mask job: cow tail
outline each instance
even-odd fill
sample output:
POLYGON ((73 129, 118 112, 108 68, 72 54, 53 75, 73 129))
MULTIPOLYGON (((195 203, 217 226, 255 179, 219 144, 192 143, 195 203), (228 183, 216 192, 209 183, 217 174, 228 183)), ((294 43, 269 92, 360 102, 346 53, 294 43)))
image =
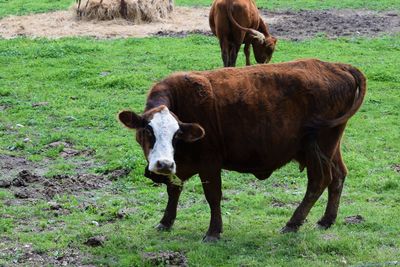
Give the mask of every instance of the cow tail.
POLYGON ((247 32, 251 30, 242 26, 233 18, 232 11, 232 1, 234 0, 229 0, 227 1, 226 10, 227 14, 230 21, 233 24, 238 28, 243 31, 245 31, 247 32))
MULTIPOLYGON (((311 123, 306 126, 307 130, 306 131, 307 133, 305 137, 306 139, 307 149, 306 149, 309 159, 318 164, 322 176, 328 175, 330 180, 332 177, 332 171, 340 171, 335 165, 330 157, 329 157, 321 150, 317 141, 317 134, 319 129, 328 128, 333 128, 343 124, 347 122, 349 118, 353 116, 357 112, 361 105, 364 99, 366 92, 366 79, 362 72, 357 69, 349 65, 343 65, 346 70, 353 76, 356 84, 354 100, 352 106, 345 114, 338 118, 332 120, 314 119, 311 123), (330 172, 328 173, 324 173, 324 168, 330 172)), ((300 165, 300 170, 304 169, 305 165, 300 165)))
POLYGON ((349 118, 353 116, 358 110, 361 106, 365 97, 367 88, 366 82, 366 78, 361 71, 356 68, 349 65, 344 65, 344 68, 354 77, 356 85, 354 101, 351 107, 345 114, 338 118, 331 120, 316 119, 311 123, 310 128, 316 129, 327 128, 333 128, 343 124, 349 120, 349 118))

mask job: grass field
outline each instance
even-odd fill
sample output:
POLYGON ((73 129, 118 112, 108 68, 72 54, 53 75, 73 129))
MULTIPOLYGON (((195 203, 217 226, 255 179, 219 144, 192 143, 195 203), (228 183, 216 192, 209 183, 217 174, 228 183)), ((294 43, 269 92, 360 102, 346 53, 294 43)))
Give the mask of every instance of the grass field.
MULTIPOLYGON (((304 9, 327 9, 331 8, 340 9, 363 9, 386 10, 400 9, 400 5, 399 1, 395 0, 366 1, 362 0, 345 0, 341 1, 329 0, 298 0, 294 1, 290 0, 257 0, 256 2, 258 7, 274 10, 278 10, 291 9, 295 10, 304 9)), ((67 0, 43 0, 39 1, 21 0, 0 0, 0 18, 9 15, 18 15, 66 9, 72 5, 75 1, 67 0)), ((190 0, 177 0, 174 2, 178 5, 191 6, 210 6, 213 1, 207 0, 198 0, 194 1, 190 0)))
MULTIPOLYGON (((68 141, 80 149, 94 149, 96 161, 102 164, 87 171, 101 173, 120 168, 130 168, 130 174, 99 190, 93 191, 93 195, 59 196, 55 199, 67 212, 56 215, 45 201, 22 205, 6 205, 14 196, 7 189, 0 189, 0 266, 13 266, 23 255, 18 251, 11 255, 3 256, 2 251, 8 246, 31 244, 35 253, 53 256, 63 255, 69 249, 81 250, 86 262, 101 266, 140 266, 151 263, 143 262, 143 252, 175 251, 184 252, 190 266, 371 266, 376 263, 383 266, 400 262, 400 180, 400 72, 400 36, 366 39, 349 38, 334 40, 319 38, 301 42, 280 41, 272 62, 280 62, 306 57, 350 63, 362 69, 368 78, 368 94, 361 109, 348 125, 343 142, 343 155, 349 170, 337 223, 326 232, 313 227, 323 212, 327 198, 325 193, 311 212, 305 225, 297 234, 279 234, 279 230, 289 218, 305 192, 306 178, 293 163, 274 173, 268 181, 259 181, 251 175, 223 172, 223 217, 225 229, 220 242, 213 244, 203 244, 201 239, 208 226, 209 212, 198 177, 193 177, 185 186, 181 199, 176 222, 172 231, 159 233, 154 228, 161 217, 167 199, 164 187, 155 187, 142 175, 145 162, 141 152, 132 135, 115 120, 118 110, 129 107, 137 111, 143 110, 146 93, 151 85, 174 71, 212 69, 221 66, 219 47, 215 38, 195 35, 186 38, 155 38, 112 40, 98 40, 87 38, 70 38, 55 40, 18 38, 10 40, 0 39, 0 108, 0 138, 0 154, 11 154, 25 157, 37 163, 49 158, 52 162, 45 176, 49 178, 56 174, 72 174, 76 171, 73 164, 58 155, 59 151, 46 149, 46 145, 55 141, 68 141), (103 246, 89 247, 83 243, 93 235, 102 235, 107 238, 103 246), (361 214, 366 221, 354 225, 344 224, 344 217, 361 214), (132 209, 128 216, 117 218, 118 210, 132 209), (45 106, 31 107, 36 102, 49 102, 45 106), (83 209, 81 203, 89 203, 83 209)), ((47 1, 47 5, 33 4, 23 12, 65 7, 65 1, 47 1)), ((19 13, 17 0, 5 1, 0 0, 1 14, 19 13)), ((393 7, 395 1, 381 1, 380 8, 393 7)), ((340 1, 340 7, 360 3, 365 1, 340 1)), ((307 3, 309 8, 313 8, 316 1, 295 1, 307 3)), ((239 64, 244 65, 244 54, 239 55, 239 64)), ((335 1, 322 1, 327 7, 335 1)), ((280 9, 284 2, 273 7, 280 9)))

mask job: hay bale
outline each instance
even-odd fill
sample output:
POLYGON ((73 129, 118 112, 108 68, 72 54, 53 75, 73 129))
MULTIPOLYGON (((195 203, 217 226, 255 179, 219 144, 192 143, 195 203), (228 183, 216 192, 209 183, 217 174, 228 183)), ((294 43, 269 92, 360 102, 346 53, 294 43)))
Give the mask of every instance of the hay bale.
POLYGON ((79 18, 84 18, 90 20, 111 20, 121 18, 137 23, 159 21, 168 17, 173 10, 174 0, 76 0, 76 3, 73 8, 79 18))

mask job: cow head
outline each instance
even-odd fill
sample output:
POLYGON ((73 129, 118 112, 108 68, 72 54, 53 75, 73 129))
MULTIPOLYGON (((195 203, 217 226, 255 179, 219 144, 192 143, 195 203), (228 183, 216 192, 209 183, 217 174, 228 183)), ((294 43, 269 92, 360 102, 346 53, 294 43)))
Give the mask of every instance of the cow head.
POLYGON ((255 30, 251 30, 253 32, 251 36, 253 37, 252 43, 254 55, 257 62, 257 63, 264 64, 262 63, 267 63, 271 60, 273 52, 274 52, 277 41, 278 40, 274 37, 270 35, 265 35, 255 30))
POLYGON ((150 178, 156 182, 165 182, 164 178, 168 176, 176 173, 176 164, 174 159, 175 147, 176 142, 180 141, 189 142, 194 142, 204 137, 205 133, 203 128, 199 125, 195 123, 182 123, 166 106, 162 105, 146 112, 141 116, 131 111, 123 111, 119 113, 119 120, 127 127, 131 129, 136 129, 136 139, 142 148, 148 164, 146 169, 145 176, 150 178))

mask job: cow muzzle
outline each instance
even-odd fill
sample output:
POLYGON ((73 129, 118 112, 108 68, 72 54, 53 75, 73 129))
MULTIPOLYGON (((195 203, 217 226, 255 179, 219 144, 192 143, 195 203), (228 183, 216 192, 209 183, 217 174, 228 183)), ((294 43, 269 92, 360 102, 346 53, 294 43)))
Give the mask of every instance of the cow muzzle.
POLYGON ((158 160, 154 163, 156 164, 151 164, 150 171, 161 175, 168 175, 175 174, 176 170, 176 167, 174 162, 169 160, 158 160))

